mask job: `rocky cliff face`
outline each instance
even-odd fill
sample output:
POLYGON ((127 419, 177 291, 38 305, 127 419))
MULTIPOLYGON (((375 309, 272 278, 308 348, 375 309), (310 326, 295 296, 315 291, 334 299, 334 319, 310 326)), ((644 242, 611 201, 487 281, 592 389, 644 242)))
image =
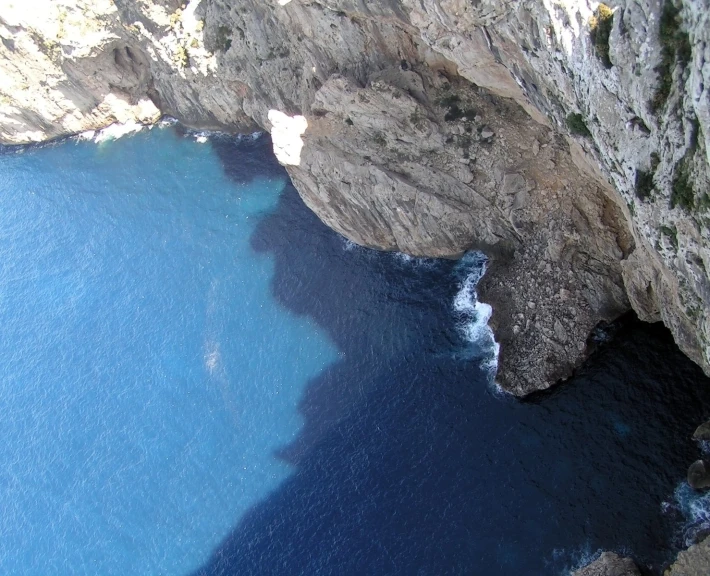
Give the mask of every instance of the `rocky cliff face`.
POLYGON ((544 388, 564 376, 585 356, 587 334, 601 320, 610 320, 632 306, 644 320, 663 320, 672 330, 680 347, 710 374, 710 199, 708 195, 710 126, 710 1, 630 0, 607 6, 581 0, 476 0, 242 0, 193 0, 186 5, 170 0, 72 0, 26 3, 15 0, 0 7, 0 138, 7 143, 38 141, 119 121, 150 122, 163 112, 194 126, 235 131, 262 127, 272 132, 275 148, 306 203, 330 226, 359 244, 418 255, 455 256, 476 247, 492 255, 493 263, 479 290, 494 307, 493 323, 501 345, 500 382, 517 395, 544 388))

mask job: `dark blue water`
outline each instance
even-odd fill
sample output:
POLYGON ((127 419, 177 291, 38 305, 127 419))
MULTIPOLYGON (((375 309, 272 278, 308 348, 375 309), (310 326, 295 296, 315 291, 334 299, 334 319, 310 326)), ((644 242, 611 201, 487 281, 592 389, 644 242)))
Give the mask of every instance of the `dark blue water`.
POLYGON ((498 395, 483 365, 492 349, 480 324, 481 308, 468 301, 470 282, 481 270, 475 255, 462 262, 415 260, 354 247, 326 228, 306 208, 271 155, 268 142, 213 137, 204 145, 170 127, 100 144, 74 141, 0 156, 0 431, 0 572, 8 574, 164 574, 168 575, 285 574, 557 574, 606 548, 628 553, 656 571, 706 518, 710 504, 681 487, 686 469, 699 452, 689 439, 696 425, 710 414, 710 387, 697 368, 679 353, 663 328, 630 324, 567 385, 523 403, 498 395))

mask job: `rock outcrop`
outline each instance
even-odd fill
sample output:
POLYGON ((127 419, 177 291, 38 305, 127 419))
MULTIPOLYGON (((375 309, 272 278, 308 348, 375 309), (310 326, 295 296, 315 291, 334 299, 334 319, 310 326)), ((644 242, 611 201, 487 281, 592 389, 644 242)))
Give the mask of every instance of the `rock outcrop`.
POLYGON ((571 576, 640 576, 640 572, 634 562, 629 558, 624 558, 612 552, 604 552, 594 561, 585 567, 571 573, 571 576))
POLYGON ((688 483, 694 490, 702 490, 710 488, 710 465, 702 459, 699 459, 692 463, 688 469, 687 478, 688 483))
POLYGON ((701 542, 692 546, 688 549, 680 552, 676 560, 669 569, 665 572, 665 576, 707 576, 710 572, 710 536, 701 542))
POLYGON ((685 353, 710 373, 710 199, 708 195, 710 122, 710 0, 619 0, 610 8, 587 1, 395 0, 376 2, 357 0, 194 0, 184 5, 174 0, 45 0, 31 4, 9 3, 0 8, 0 139, 7 144, 39 141, 120 121, 148 122, 165 113, 195 127, 232 130, 273 129, 276 149, 304 200, 328 225, 359 244, 417 255, 456 256, 474 247, 486 251, 494 260, 478 292, 495 307, 492 322, 501 345, 499 381, 517 395, 550 386, 585 358, 588 332, 601 320, 611 320, 632 306, 643 320, 664 320, 685 353))
MULTIPOLYGON (((674 563, 664 572, 664 576, 707 576, 710 572, 710 536, 702 541, 679 553, 674 563)), ((640 576, 640 571, 631 558, 624 558, 612 552, 604 552, 594 561, 579 570, 572 572, 569 576, 640 576)))
POLYGON ((710 440, 710 421, 707 421, 698 426, 695 431, 693 435, 693 439, 696 440, 706 441, 710 440))

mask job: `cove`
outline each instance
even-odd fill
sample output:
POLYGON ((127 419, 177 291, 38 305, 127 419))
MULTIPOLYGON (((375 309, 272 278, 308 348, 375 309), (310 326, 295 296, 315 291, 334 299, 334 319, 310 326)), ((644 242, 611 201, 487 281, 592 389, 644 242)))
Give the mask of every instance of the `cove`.
POLYGON ((523 402, 498 395, 483 364, 491 355, 469 285, 482 270, 478 257, 458 262, 413 259, 355 247, 322 225, 304 205, 271 155, 269 141, 212 136, 200 144, 191 133, 172 126, 98 144, 72 141, 0 155, 0 277, 2 444, 0 451, 0 571, 15 574, 167 574, 199 576, 237 574, 560 574, 604 548, 626 552, 656 574, 702 523, 709 504, 681 488, 687 466, 697 455, 691 432, 710 412, 710 388, 701 371, 679 353, 664 328, 630 323, 567 384, 523 402))
POLYGON ((170 129, 158 130, 103 144, 71 141, 2 158, 1 318, 3 335, 0 347, 3 444, 0 449, 2 508, 0 570, 6 574, 185 574, 199 566, 243 513, 290 475, 290 465, 271 453, 295 439, 303 421, 296 408, 306 382, 337 357, 335 348, 309 319, 285 312, 269 295, 274 261, 250 250, 249 240, 260 217, 272 210, 286 181, 283 173, 241 165, 242 182, 229 182, 211 148, 180 137, 170 129))

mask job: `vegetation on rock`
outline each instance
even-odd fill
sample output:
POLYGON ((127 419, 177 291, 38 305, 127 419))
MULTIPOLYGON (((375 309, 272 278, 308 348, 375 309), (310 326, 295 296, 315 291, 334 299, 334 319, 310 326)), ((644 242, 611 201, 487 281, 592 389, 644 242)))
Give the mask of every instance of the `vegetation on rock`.
POLYGON ((663 225, 660 228, 661 233, 665 236, 669 238, 669 240, 675 251, 679 250, 678 249, 678 245, 677 229, 674 227, 670 227, 663 225))
POLYGON ((670 205, 671 209, 679 206, 687 211, 691 211, 695 206, 695 198, 693 186, 690 180, 690 167, 689 169, 687 158, 683 158, 677 165, 672 185, 672 191, 670 201, 670 205))
POLYGON ((662 48, 661 55, 661 63, 654 69, 659 75, 659 85, 651 101, 651 110, 657 114, 665 105, 673 88, 673 70, 676 63, 683 69, 691 59, 691 46, 688 33, 681 29, 680 12, 671 1, 667 0, 664 4, 660 21, 659 36, 662 48))
POLYGON ((174 57, 176 65, 180 68, 184 68, 188 67, 189 63, 189 57, 188 52, 186 47, 182 45, 178 45, 176 52, 174 57))
POLYGON ((582 115, 578 113, 571 113, 566 118, 566 123, 571 133, 577 135, 589 138, 592 136, 586 124, 582 115))
POLYGON ((654 187, 653 177, 654 177, 653 172, 641 170, 637 170, 635 178, 635 193, 638 198, 643 201, 647 200, 651 197, 654 187))
POLYGON ((595 49, 597 55, 606 68, 611 68, 613 65, 610 59, 609 52, 609 39, 613 25, 613 10, 607 5, 600 3, 594 15, 590 19, 589 23, 590 27, 590 33, 595 49))
POLYGON ((227 26, 222 25, 217 28, 215 42, 216 48, 223 52, 228 51, 231 46, 232 42, 231 35, 231 29, 227 26))

